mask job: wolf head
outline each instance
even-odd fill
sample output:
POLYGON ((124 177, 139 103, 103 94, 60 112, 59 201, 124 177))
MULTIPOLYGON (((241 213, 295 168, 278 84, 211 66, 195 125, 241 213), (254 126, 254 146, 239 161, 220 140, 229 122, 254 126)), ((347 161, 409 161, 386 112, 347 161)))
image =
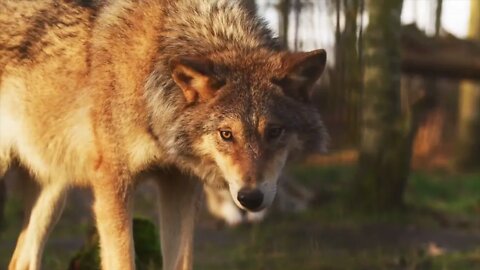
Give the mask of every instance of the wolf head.
POLYGON ((183 102, 183 108, 175 116, 174 123, 167 129, 171 131, 169 149, 175 149, 174 155, 183 157, 181 163, 203 179, 211 175, 225 179, 234 200, 239 207, 252 211, 258 211, 270 205, 275 196, 278 177, 288 158, 324 148, 327 137, 324 127, 317 112, 309 103, 311 88, 324 70, 327 55, 324 50, 294 53, 288 52, 276 52, 261 49, 253 51, 231 51, 204 56, 184 56, 170 59, 170 73, 183 102))

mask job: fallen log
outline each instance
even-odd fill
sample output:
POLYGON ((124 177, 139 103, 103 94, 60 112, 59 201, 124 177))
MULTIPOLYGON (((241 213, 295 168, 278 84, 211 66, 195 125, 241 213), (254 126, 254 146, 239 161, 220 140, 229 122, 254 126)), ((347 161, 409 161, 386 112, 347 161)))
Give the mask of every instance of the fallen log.
POLYGON ((401 51, 402 55, 401 64, 402 71, 406 73, 415 74, 430 77, 443 77, 461 79, 469 79, 480 80, 480 41, 459 39, 451 35, 436 37, 429 37, 419 30, 413 25, 402 26, 401 51))

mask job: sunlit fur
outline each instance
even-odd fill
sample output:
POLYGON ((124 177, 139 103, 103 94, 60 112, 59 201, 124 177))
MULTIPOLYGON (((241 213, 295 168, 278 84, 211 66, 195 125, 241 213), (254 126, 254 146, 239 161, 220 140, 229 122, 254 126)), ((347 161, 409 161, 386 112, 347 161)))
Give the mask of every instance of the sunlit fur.
POLYGON ((8 269, 38 269, 44 242, 62 208, 64 197, 70 186, 81 185, 92 188, 95 199, 93 207, 100 236, 102 264, 103 269, 135 269, 132 234, 130 197, 136 175, 151 171, 163 177, 159 184, 165 196, 161 196, 162 217, 161 232, 165 269, 191 269, 194 195, 198 181, 190 181, 193 177, 229 186, 234 199, 238 190, 246 186, 259 188, 265 193, 264 208, 273 200, 278 175, 284 163, 296 153, 300 155, 325 146, 326 134, 317 112, 308 102, 308 91, 320 75, 325 64, 325 52, 291 53, 283 50, 264 23, 240 0, 187 0, 97 1, 93 0, 53 1, 2 0, 0 7, 0 174, 4 173, 12 163, 16 162, 35 179, 41 191, 36 193, 31 215, 37 221, 25 224, 8 269), (191 57, 212 65, 207 73, 193 73, 193 78, 175 77, 176 72, 193 68, 181 57, 191 57), (271 125, 281 126, 284 130, 280 139, 265 141, 264 131, 271 125), (232 143, 222 142, 218 135, 219 128, 231 128, 235 139, 232 143))

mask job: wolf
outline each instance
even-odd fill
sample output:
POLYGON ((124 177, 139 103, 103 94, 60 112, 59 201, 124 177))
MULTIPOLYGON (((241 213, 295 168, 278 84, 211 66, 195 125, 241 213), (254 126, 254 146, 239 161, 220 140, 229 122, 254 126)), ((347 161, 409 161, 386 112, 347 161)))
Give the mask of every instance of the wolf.
POLYGON ((2 0, 0 4, 0 125, 0 176, 14 163, 35 183, 29 196, 26 218, 9 265, 9 270, 40 269, 43 248, 49 232, 61 214, 69 188, 80 186, 91 188, 94 198, 93 209, 100 238, 102 269, 135 269, 132 233, 132 191, 139 180, 149 174, 155 174, 160 190, 160 231, 164 269, 191 269, 193 232, 197 195, 201 190, 201 183, 228 188, 232 198, 239 207, 248 211, 259 211, 270 205, 275 196, 278 177, 287 161, 324 147, 327 135, 319 114, 309 101, 312 87, 325 68, 326 51, 290 52, 281 45, 264 22, 241 0, 145 0, 141 1, 49 0, 40 1, 2 0))

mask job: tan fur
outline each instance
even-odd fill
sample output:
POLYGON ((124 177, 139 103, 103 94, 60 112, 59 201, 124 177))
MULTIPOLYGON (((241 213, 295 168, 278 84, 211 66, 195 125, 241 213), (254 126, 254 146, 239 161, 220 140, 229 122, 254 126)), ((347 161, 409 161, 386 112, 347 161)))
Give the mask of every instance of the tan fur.
POLYGON ((50 1, 2 0, 0 4, 0 122, 0 175, 16 160, 35 180, 39 190, 32 195, 32 204, 27 211, 30 215, 18 241, 9 270, 39 269, 44 242, 61 212, 65 196, 70 186, 87 186, 93 190, 95 216, 100 237, 102 269, 135 269, 131 221, 131 192, 137 176, 155 167, 155 173, 164 176, 160 182, 161 230, 165 270, 191 269, 194 204, 197 183, 191 179, 198 177, 206 181, 219 181, 228 186, 235 201, 240 188, 256 187, 266 194, 260 209, 269 205, 274 198, 278 174, 292 152, 304 152, 306 143, 311 149, 325 145, 325 130, 316 111, 306 101, 310 87, 320 75, 325 64, 325 52, 320 50, 309 53, 290 53, 282 50, 265 25, 241 1, 179 0, 114 1, 76 0, 50 1), (218 129, 234 127, 220 125, 224 119, 230 119, 239 126, 235 129, 235 144, 221 141, 218 129), (266 137, 272 125, 280 125, 285 132, 273 140, 266 137))

